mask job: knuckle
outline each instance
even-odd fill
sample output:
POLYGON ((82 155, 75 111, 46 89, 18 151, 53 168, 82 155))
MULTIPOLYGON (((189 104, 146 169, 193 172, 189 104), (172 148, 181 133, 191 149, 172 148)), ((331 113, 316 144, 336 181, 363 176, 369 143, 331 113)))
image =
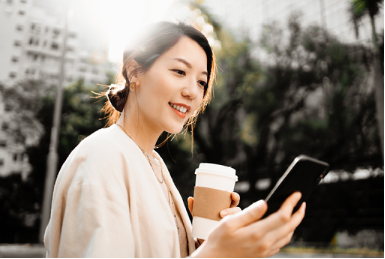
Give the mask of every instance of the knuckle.
POLYGON ((279 220, 284 223, 285 223, 289 222, 290 218, 290 216, 286 213, 279 213, 279 220))
POLYGON ((267 242, 263 242, 260 246, 259 249, 261 253, 265 253, 269 248, 269 244, 267 242))
POLYGON ((231 221, 229 220, 223 220, 222 225, 222 227, 225 232, 229 232, 232 226, 231 221))
POLYGON ((262 234, 259 232, 255 232, 252 234, 252 238, 255 240, 260 240, 262 238, 262 234))

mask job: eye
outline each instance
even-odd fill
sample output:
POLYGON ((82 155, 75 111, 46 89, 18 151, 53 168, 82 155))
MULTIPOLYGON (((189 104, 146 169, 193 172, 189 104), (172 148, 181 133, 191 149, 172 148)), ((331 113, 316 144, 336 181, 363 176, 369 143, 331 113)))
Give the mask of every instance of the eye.
POLYGON ((198 81, 198 82, 201 86, 206 87, 207 83, 206 82, 201 80, 202 81, 198 81))
POLYGON ((185 71, 177 69, 175 69, 171 70, 179 74, 180 75, 186 75, 185 71))

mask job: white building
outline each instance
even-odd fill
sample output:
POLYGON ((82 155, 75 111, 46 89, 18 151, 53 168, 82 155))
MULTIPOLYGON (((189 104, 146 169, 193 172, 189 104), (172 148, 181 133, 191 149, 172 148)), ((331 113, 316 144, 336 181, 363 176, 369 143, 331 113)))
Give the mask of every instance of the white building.
MULTIPOLYGON (((42 7, 35 6, 32 0, 0 0, 0 51, 0 83, 6 87, 12 87, 17 81, 25 79, 39 79, 49 85, 58 85, 62 52, 64 43, 64 22, 56 17, 51 15, 42 7)), ((81 49, 78 42, 78 34, 74 31, 69 29, 67 36, 65 61, 65 71, 64 86, 79 79, 83 79, 85 84, 103 84, 107 81, 106 71, 110 69, 105 52, 97 53, 89 53, 81 49)), ((13 173, 20 173, 24 179, 31 169, 24 151, 25 146, 13 143, 10 137, 6 135, 2 128, 5 122, 12 122, 12 115, 4 109, 2 98, 0 95, 0 177, 13 173)), ((27 144, 35 141, 27 140, 27 144)))
MULTIPOLYGON (((44 9, 40 7, 34 6, 32 0, 0 0, 0 32, 2 35, 0 42, 0 82, 11 86, 15 81, 27 78, 32 79, 43 79, 46 83, 57 85, 59 78, 61 57, 64 45, 64 22, 46 13, 44 9)), ((80 48, 76 31, 69 30, 67 34, 66 51, 65 77, 64 84, 66 85, 80 78, 84 79, 86 84, 104 83, 106 79, 104 67, 100 65, 107 60, 107 54, 103 61, 100 57, 98 62, 88 53, 80 48)))

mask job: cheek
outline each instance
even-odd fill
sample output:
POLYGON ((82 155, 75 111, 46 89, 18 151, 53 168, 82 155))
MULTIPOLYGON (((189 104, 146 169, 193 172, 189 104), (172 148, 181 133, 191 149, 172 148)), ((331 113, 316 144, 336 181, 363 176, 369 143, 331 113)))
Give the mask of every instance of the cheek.
POLYGON ((194 112, 193 115, 198 108, 199 110, 199 108, 201 105, 203 101, 203 95, 202 93, 202 97, 196 98, 193 103, 194 107, 193 105, 194 108, 193 109, 194 112))
POLYGON ((165 108, 169 101, 172 95, 172 87, 175 83, 173 81, 172 77, 159 73, 154 73, 147 76, 141 83, 141 97, 139 101, 143 105, 143 109, 147 111, 150 110, 152 115, 156 117, 157 116, 162 115, 158 113, 164 111, 165 108))

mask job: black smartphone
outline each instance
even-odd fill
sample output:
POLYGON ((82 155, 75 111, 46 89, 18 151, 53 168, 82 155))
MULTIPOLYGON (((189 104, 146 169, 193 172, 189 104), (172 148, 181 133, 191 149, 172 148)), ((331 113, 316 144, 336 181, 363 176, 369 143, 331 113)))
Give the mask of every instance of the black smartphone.
POLYGON ((329 164, 311 157, 305 155, 301 155, 295 158, 283 175, 278 181, 265 200, 268 206, 268 210, 264 216, 265 217, 277 211, 285 200, 293 193, 297 191, 302 192, 302 198, 294 208, 293 213, 298 210, 301 204, 307 200, 312 192, 328 172, 329 164))

